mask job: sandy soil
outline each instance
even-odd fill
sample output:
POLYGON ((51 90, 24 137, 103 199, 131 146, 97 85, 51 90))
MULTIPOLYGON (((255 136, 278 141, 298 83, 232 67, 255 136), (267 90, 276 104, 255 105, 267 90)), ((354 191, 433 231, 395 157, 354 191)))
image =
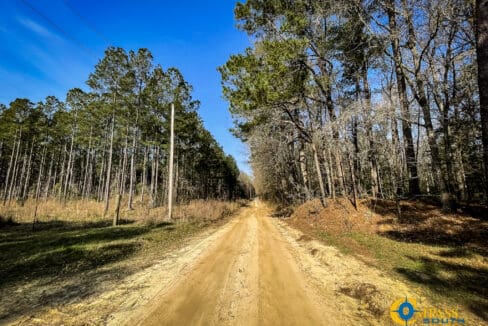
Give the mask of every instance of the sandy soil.
POLYGON ((391 325, 388 310, 392 300, 406 296, 415 296, 403 283, 388 278, 379 271, 352 257, 342 255, 336 249, 316 242, 277 219, 269 217, 271 210, 263 203, 255 201, 235 218, 217 230, 209 231, 195 238, 185 247, 169 255, 149 268, 127 278, 116 288, 71 307, 64 307, 63 312, 53 309, 47 315, 28 320, 33 324, 126 325, 364 325, 391 325))
POLYGON ((342 255, 335 249, 307 239, 304 235, 276 219, 269 217, 270 209, 256 200, 251 207, 245 209, 236 219, 221 230, 193 265, 174 282, 160 291, 154 298, 124 321, 126 325, 337 325, 362 325, 389 324, 388 308, 393 300, 404 295, 413 295, 403 283, 384 277, 381 272, 353 258, 342 255))

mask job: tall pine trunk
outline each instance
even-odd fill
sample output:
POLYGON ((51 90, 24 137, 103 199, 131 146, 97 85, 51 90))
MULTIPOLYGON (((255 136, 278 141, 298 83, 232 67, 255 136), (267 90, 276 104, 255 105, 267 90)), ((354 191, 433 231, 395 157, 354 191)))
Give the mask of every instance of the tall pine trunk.
POLYGON ((4 200, 4 206, 7 199, 9 203, 10 201, 14 185, 16 180, 17 170, 17 166, 18 158, 20 150, 21 140, 22 133, 21 133, 18 141, 17 148, 14 161, 13 164, 13 170, 11 178, 10 185, 8 191, 8 193, 4 200))
POLYGON ((53 164, 54 158, 54 151, 51 155, 51 158, 48 171, 48 176, 47 176, 45 188, 44 193, 44 200, 47 200, 49 193, 51 181, 53 164))
POLYGON ((90 130, 89 138, 89 142, 87 151, 86 156, 85 171, 83 180, 82 191, 82 199, 86 199, 88 187, 87 185, 88 181, 88 176, 90 172, 91 166, 91 162, 90 158, 91 152, 92 132, 93 127, 91 127, 90 130))
POLYGON ((146 186, 147 178, 147 163, 148 149, 146 145, 144 148, 144 156, 142 170, 143 170, 142 173, 141 192, 141 196, 140 198, 141 204, 144 204, 144 195, 146 186))
POLYGON ((136 143, 138 131, 139 108, 140 106, 140 98, 139 96, 138 108, 136 111, 136 119, 134 125, 133 137, 132 142, 132 147, 130 167, 130 179, 129 192, 128 207, 131 211, 133 208, 133 202, 134 190, 136 179, 135 163, 135 159, 137 152, 137 143, 136 143))
POLYGON ((112 162, 113 152, 114 132, 115 126, 115 108, 113 109, 111 125, 110 138, 110 143, 108 155, 108 159, 106 172, 105 189, 105 206, 103 215, 106 216, 107 213, 109 208, 110 195, 111 177, 112 162))
POLYGON ((318 183, 319 181, 319 186, 321 197, 321 202, 323 207, 327 207, 326 198, 325 188, 324 186, 322 173, 320 165, 320 162, 316 146, 312 141, 312 144, 311 144, 314 160, 317 175, 318 183))
POLYGON ((40 196, 41 182, 43 175, 45 161, 47 149, 48 148, 44 147, 39 170, 38 174, 36 190, 34 200, 35 198, 35 204, 33 220, 33 230, 35 229, 35 225, 37 222, 37 217, 39 198, 40 196))
POLYGON ((72 159, 73 153, 74 136, 74 132, 73 130, 71 137, 70 148, 68 158, 68 164, 67 168, 66 177, 64 183, 63 200, 65 204, 66 202, 68 189, 71 172, 72 159))
POLYGON ((409 187, 408 191, 410 195, 420 195, 420 190, 417 165, 411 126, 411 118, 406 88, 406 84, 401 54, 400 49, 399 32, 396 20, 395 0, 390 0, 387 9, 387 14, 389 19, 390 37, 394 61, 396 80, 401 112, 402 122, 402 130, 404 139, 403 143, 406 157, 406 162, 408 173, 409 187))
POLYGON ((482 132, 483 154, 485 181, 485 198, 488 203, 488 0, 476 0, 475 17, 476 48, 478 68, 478 81, 480 104, 481 128, 482 132))
POLYGON ((306 163, 306 157, 304 149, 304 145, 302 141, 300 141, 299 158, 300 169, 302 177, 303 185, 303 189, 305 196, 306 201, 307 200, 311 200, 311 196, 309 188, 309 181, 307 168, 306 163))
POLYGON ((27 167, 26 176, 25 180, 21 194, 21 200, 23 204, 26 200, 28 196, 30 182, 31 170, 32 159, 34 146, 35 141, 33 142, 32 142, 30 151, 28 164, 27 167))
MULTIPOLYGON (((11 176, 10 176, 13 169, 13 164, 15 155, 17 148, 17 137, 14 137, 13 146, 7 171, 6 179, 5 181, 4 188, 3 201, 3 205, 5 205, 8 194, 8 192, 9 184, 11 176)), ((20 142, 20 136, 18 141, 20 142)), ((17 136, 17 131, 15 135, 16 136, 17 136)))
POLYGON ((362 72, 363 90, 365 103, 368 117, 367 118, 366 128, 367 128, 366 132, 369 144, 368 157, 370 165, 371 189, 372 198, 376 198, 379 192, 379 185, 377 169, 376 152, 374 138, 374 132, 372 120, 373 111, 371 101, 371 92, 368 80, 367 74, 368 70, 366 64, 363 64, 362 68, 362 72))

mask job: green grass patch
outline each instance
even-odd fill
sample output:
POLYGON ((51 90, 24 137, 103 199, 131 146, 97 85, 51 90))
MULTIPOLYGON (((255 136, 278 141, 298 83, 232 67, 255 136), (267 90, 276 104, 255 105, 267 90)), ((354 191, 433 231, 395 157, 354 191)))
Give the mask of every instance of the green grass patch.
MULTIPOLYGON (((420 292, 435 304, 461 305, 484 320, 488 320, 488 259, 479 252, 463 246, 437 246, 424 244, 416 242, 405 242, 392 239, 376 234, 350 233, 335 235, 322 233, 318 236, 327 243, 338 248, 342 252, 346 254, 354 254, 361 258, 366 251, 373 260, 373 264, 393 277, 401 279, 411 285, 412 289, 420 292)), ((366 262, 371 263, 370 258, 366 262)))

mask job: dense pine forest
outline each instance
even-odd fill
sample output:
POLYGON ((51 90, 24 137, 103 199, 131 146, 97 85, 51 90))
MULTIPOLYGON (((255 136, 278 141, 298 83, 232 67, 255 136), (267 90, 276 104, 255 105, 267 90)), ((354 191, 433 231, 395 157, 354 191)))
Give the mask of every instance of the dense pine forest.
MULTIPOLYGON (((33 200, 36 206, 49 199, 56 199, 62 203, 74 199, 93 199, 105 203, 104 216, 108 213, 110 201, 118 197, 127 198, 127 209, 132 209, 135 201, 145 203, 150 207, 161 206, 166 201, 168 180, 169 126, 170 104, 175 105, 175 158, 174 197, 179 202, 186 202, 192 199, 233 199, 248 194, 234 159, 226 154, 204 126, 198 114, 199 102, 192 98, 192 88, 175 67, 165 70, 160 66, 154 64, 152 55, 146 48, 127 52, 121 48, 109 47, 88 78, 89 93, 78 88, 69 90, 64 101, 53 96, 47 96, 45 100, 34 104, 28 99, 20 98, 13 101, 7 106, 0 103, 0 178, 1 200, 4 207, 14 201, 21 205, 29 199, 33 200)), ((120 199, 117 204, 117 213, 120 209, 120 199)))
POLYGON ((484 200, 487 190, 488 138, 486 89, 487 81, 486 2, 461 0, 308 1, 250 0, 236 4, 235 15, 240 29, 248 34, 254 43, 243 53, 234 55, 220 68, 224 92, 236 122, 235 134, 249 143, 256 187, 263 196, 282 202, 300 202, 318 196, 325 206, 327 197, 345 196, 355 204, 358 198, 365 197, 396 199, 428 198, 442 201, 444 209, 449 210, 461 202, 479 202, 484 200))

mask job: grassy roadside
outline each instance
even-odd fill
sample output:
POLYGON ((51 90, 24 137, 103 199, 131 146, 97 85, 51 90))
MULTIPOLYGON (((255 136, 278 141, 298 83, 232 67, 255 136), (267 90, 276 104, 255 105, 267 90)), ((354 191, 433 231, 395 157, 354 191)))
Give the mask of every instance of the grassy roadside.
POLYGON ((462 311, 472 314, 479 320, 488 321, 488 251, 487 224, 483 217, 474 217, 461 213, 445 215, 432 206, 420 206, 410 203, 405 203, 403 220, 399 219, 391 212, 383 207, 377 207, 374 213, 365 201, 357 213, 344 202, 318 211, 315 204, 309 203, 298 208, 288 222, 293 226, 329 245, 336 247, 342 252, 354 256, 368 264, 382 270, 393 278, 402 280, 416 292, 426 297, 435 305, 457 307, 462 311))
POLYGON ((69 302, 74 303, 114 285, 121 279, 151 265, 169 251, 182 245, 187 239, 208 228, 225 222, 240 206, 239 204, 219 202, 210 203, 201 201, 178 208, 178 221, 166 222, 154 219, 146 220, 125 220, 125 224, 115 227, 110 227, 111 221, 107 220, 88 221, 56 220, 42 222, 37 225, 37 230, 33 232, 31 223, 9 223, 0 228, 0 299, 0 321, 15 315, 24 315, 39 309, 69 302))
POLYGON ((366 262, 388 273, 393 277, 408 282, 415 291, 427 297, 435 304, 455 306, 459 305, 485 320, 488 320, 486 313, 488 308, 488 301, 486 295, 486 287, 488 283, 488 271, 486 258, 469 249, 444 246, 439 247, 413 243, 404 243, 386 238, 378 235, 367 235, 359 233, 349 233, 338 236, 322 233, 318 237, 325 242, 338 248, 341 252, 354 255, 366 262), (363 256, 366 250, 368 256, 363 256))

